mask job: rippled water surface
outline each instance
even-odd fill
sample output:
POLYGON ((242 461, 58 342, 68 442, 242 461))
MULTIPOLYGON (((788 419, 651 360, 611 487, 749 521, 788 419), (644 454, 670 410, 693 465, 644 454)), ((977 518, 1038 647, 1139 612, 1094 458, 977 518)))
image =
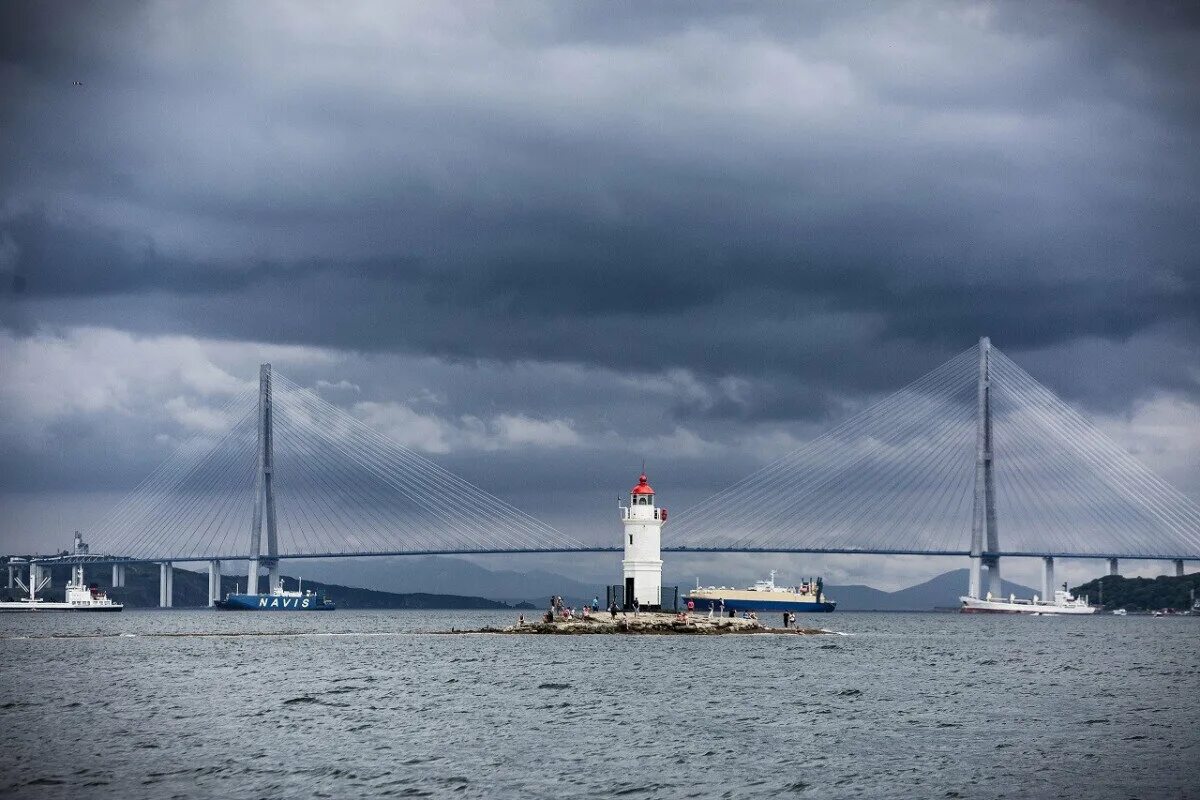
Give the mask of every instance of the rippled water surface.
POLYGON ((32 798, 303 797, 467 796, 836 797, 1200 798, 1200 618, 1021 618, 841 613, 812 620, 852 635, 817 637, 519 637, 433 634, 429 631, 508 623, 516 612, 335 612, 331 614, 242 614, 178 610, 98 615, 0 615, 0 795, 32 798))

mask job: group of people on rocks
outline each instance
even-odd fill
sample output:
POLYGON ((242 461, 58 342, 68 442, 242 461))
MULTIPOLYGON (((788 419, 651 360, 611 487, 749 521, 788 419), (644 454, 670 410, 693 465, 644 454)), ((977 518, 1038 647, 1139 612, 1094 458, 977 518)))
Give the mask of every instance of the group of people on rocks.
POLYGON ((594 613, 599 611, 599 600, 595 596, 590 604, 585 603, 577 610, 573 607, 566 605, 562 596, 554 595, 550 599, 550 606, 544 616, 544 621, 551 622, 557 617, 566 620, 578 618, 587 619, 594 613))
MULTIPOLYGON (((549 608, 543 613, 543 622, 549 623, 557 620, 588 619, 600 611, 599 599, 595 596, 590 604, 585 603, 579 609, 566 605, 562 596, 554 595, 550 599, 549 608)), ((620 606, 614 599, 607 608, 613 620, 617 618, 619 612, 626 616, 629 610, 620 606)), ((632 607, 635 617, 640 611, 640 604, 635 600, 632 607)), ((521 614, 518 625, 524 625, 524 618, 521 614)))
MULTIPOLYGON (((577 612, 574 607, 567 606, 561 596, 555 595, 550 598, 550 606, 543 616, 543 621, 547 623, 553 622, 557 618, 564 620, 583 619, 590 619, 592 615, 600 610, 598 597, 594 597, 590 604, 583 604, 577 612)), ((709 603, 708 616, 711 620, 715 612, 723 618, 725 614, 724 599, 718 603, 709 603)), ((685 611, 678 612, 677 617, 680 621, 686 621, 695 610, 695 602, 688 598, 685 611)), ((796 624, 795 612, 783 612, 783 628, 794 628, 796 624)), ((614 599, 607 608, 613 620, 617 619, 618 613, 627 614, 627 610, 620 607, 614 599)), ((747 610, 741 613, 741 619, 758 620, 757 613, 747 610)), ((633 608, 635 617, 640 610, 640 605, 635 602, 633 608)), ((524 625, 524 618, 522 614, 518 625, 524 625)), ((733 618, 737 612, 730 610, 729 616, 733 618)))

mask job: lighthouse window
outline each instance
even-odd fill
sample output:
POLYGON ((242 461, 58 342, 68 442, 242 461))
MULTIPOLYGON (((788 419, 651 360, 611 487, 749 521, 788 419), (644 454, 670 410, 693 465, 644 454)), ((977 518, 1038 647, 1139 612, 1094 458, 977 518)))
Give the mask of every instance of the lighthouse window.
POLYGON ((632 546, 633 542, 633 536, 631 533, 629 536, 629 542, 632 546))

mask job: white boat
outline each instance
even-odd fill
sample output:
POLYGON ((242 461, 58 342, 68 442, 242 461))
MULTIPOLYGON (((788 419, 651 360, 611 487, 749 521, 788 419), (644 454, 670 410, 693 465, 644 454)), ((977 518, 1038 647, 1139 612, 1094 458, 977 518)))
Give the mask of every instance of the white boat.
MULTIPOLYGON (((28 593, 26 597, 13 600, 0 601, 0 612, 34 612, 55 611, 118 612, 123 610, 123 605, 112 600, 95 585, 89 587, 85 581, 83 563, 72 564, 71 577, 65 588, 64 602, 50 601, 37 597, 37 593, 48 586, 51 579, 48 571, 44 573, 38 565, 29 562, 29 583, 27 587, 19 575, 12 575, 19 587, 28 593)), ((73 555, 86 556, 90 549, 83 541, 80 533, 75 531, 73 555)), ((25 559, 14 559, 9 562, 10 566, 19 563, 25 563, 25 559)))
POLYGON ((36 596, 36 591, 46 585, 36 586, 32 580, 28 586, 29 596, 11 601, 0 601, 0 612, 36 612, 59 611, 100 612, 118 612, 123 610, 123 605, 112 600, 102 591, 95 586, 89 587, 83 581, 81 565, 73 569, 72 580, 66 584, 65 600, 61 602, 45 600, 36 596))
POLYGON ((1123 608, 1119 609, 1116 609, 1111 612, 1113 615, 1122 616, 1127 615, 1127 610, 1123 608))
POLYGON ((1063 583, 1063 589, 1056 590, 1053 601, 1039 599, 1035 594, 1032 600, 1017 598, 1011 594, 1008 599, 994 598, 990 591, 985 598, 960 597, 962 613, 1020 613, 1036 615, 1093 614, 1098 608, 1089 604, 1087 597, 1077 598, 1072 595, 1063 583))

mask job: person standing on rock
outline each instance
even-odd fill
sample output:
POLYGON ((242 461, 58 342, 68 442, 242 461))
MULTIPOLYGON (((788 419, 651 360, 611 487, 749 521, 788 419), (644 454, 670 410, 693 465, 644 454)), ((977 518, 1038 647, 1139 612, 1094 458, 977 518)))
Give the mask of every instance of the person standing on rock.
POLYGON ((790 627, 795 628, 796 622, 796 617, 794 612, 789 612, 788 616, 789 618, 790 627))

